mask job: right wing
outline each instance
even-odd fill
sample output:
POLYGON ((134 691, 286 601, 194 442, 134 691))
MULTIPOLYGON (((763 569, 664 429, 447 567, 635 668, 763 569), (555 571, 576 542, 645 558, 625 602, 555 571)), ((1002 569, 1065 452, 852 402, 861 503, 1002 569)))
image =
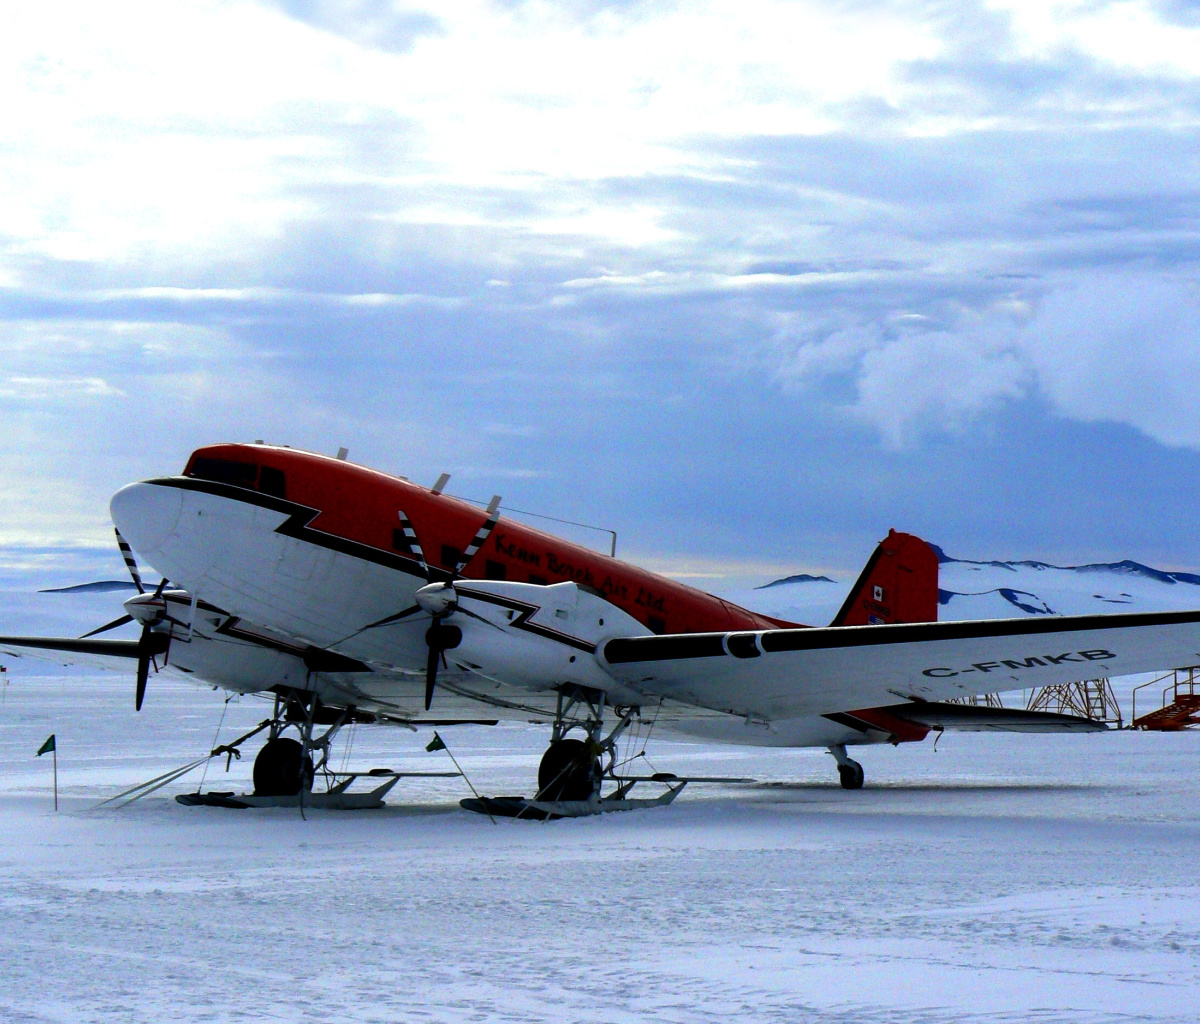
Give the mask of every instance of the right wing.
POLYGON ((611 675, 646 695, 673 699, 715 710, 766 721, 884 706, 896 699, 937 701, 978 694, 1200 664, 1200 611, 1190 611, 911 624, 895 624, 621 638, 607 641, 598 652, 611 675))

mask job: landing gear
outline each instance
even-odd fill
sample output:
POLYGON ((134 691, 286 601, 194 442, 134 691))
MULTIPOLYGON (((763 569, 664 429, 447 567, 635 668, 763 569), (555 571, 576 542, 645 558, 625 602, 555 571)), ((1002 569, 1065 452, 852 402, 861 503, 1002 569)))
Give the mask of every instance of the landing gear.
POLYGON ((835 757, 841 788, 849 790, 857 790, 863 787, 865 776, 862 766, 848 756, 844 744, 835 744, 829 748, 829 752, 835 757))
POLYGON ((289 797, 311 792, 316 772, 325 767, 333 739, 342 726, 354 713, 352 708, 336 709, 325 707, 316 695, 308 691, 287 690, 276 695, 268 740, 255 759, 253 776, 255 797, 289 797), (289 727, 295 727, 300 738, 285 737, 280 734, 289 727), (329 725, 323 735, 314 735, 314 724, 329 725))
POLYGON ((618 761, 617 740, 641 713, 637 706, 613 707, 618 720, 606 736, 604 730, 605 692, 571 684, 560 686, 550 744, 539 765, 537 796, 531 799, 520 797, 475 797, 459 801, 462 808, 484 814, 532 820, 549 820, 669 805, 690 782, 753 783, 754 779, 718 777, 681 777, 664 771, 642 776, 630 774, 627 764, 644 753, 618 761), (653 798, 633 798, 629 794, 639 783, 664 787, 666 791, 653 798), (612 787, 606 795, 601 792, 604 785, 612 787), (566 736, 577 729, 583 736, 566 736))
POLYGON ((311 755, 304 754, 302 743, 290 738, 278 737, 267 741, 256 757, 253 770, 254 792, 255 796, 295 796, 303 789, 311 792, 315 772, 311 755))
POLYGON ((862 789, 864 782, 864 770, 858 762, 850 761, 849 763, 837 765, 841 787, 848 790, 862 789))
POLYGON ((602 771, 596 745, 589 736, 588 740, 562 739, 552 742, 542 758, 539 767, 537 800, 548 801, 570 801, 587 800, 595 793, 599 793, 602 771))
POLYGON ((563 685, 559 691, 550 744, 539 765, 537 795, 531 800, 520 797, 477 798, 460 801, 465 809, 493 815, 540 820, 582 816, 606 812, 669 804, 690 780, 667 774, 640 777, 617 775, 617 741, 640 712, 636 707, 614 708, 620 718, 607 736, 602 725, 606 703, 604 692, 573 685, 563 685), (667 792, 654 799, 630 799, 627 794, 638 782, 657 782, 667 787, 667 792), (615 785, 615 789, 606 796, 601 795, 604 782, 615 785), (566 737, 574 729, 583 732, 583 737, 566 737))

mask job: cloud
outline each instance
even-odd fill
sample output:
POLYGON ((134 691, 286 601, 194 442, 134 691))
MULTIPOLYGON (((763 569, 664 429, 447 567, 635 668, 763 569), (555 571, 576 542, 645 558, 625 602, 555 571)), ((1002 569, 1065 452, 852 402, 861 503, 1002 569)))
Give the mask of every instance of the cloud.
MULTIPOLYGON (((23 454, 0 474, 0 535, 47 540, 102 530, 105 499, 119 482, 176 467, 194 445, 221 438, 264 437, 329 452, 348 444, 357 460, 431 481, 443 467, 471 467, 474 489, 517 491, 521 505, 587 521, 609 508, 622 534, 671 552, 710 547, 780 565, 801 534, 858 555, 882 515, 919 523, 927 507, 966 530, 951 506, 970 493, 1007 529, 1054 530, 1053 521, 1011 504, 1026 449, 1036 446, 1043 476, 1080 484, 1067 471, 1118 442, 1168 480, 1181 474, 1197 432, 1176 382, 1189 378, 1190 287, 1200 263, 1200 185, 1194 158, 1200 77, 1178 6, 775 2, 402 4, 289 0, 168 2, 111 8, 21 8, 0 39, 0 91, 12 143, 0 159, 0 380, 61 382, 54 402, 6 396, 5 445, 23 454)), ((1128 511, 1094 516, 1140 530, 1128 511)))
POLYGON ((1142 271, 1088 274, 1062 283, 1047 295, 1020 341, 1043 391, 1063 415, 1086 422, 1108 421, 1130 424, 1162 443, 1200 449, 1200 412, 1195 399, 1196 382, 1200 380, 1200 279, 1142 271))
POLYGON ((945 430, 957 430, 1006 403, 1024 398, 1029 390, 1029 371, 1018 354, 985 338, 937 333, 893 341, 864 354, 855 411, 878 428, 887 444, 898 448, 913 438, 914 431, 930 426, 945 430))
POLYGON ((359 44, 398 53, 408 52, 420 37, 441 32, 441 24, 431 13, 414 10, 386 0, 273 0, 274 4, 290 17, 345 37, 359 44))
POLYGON ((1200 413, 1192 400, 1195 381, 1200 380, 1200 281, 1196 277, 1135 270, 1105 270, 1067 276, 1037 285, 1040 297, 1027 302, 1018 299, 961 317, 957 329, 948 330, 919 315, 899 315, 886 324, 876 323, 836 331, 798 345, 782 367, 783 378, 792 388, 828 377, 848 377, 854 390, 853 413, 878 429, 885 443, 892 448, 918 443, 927 432, 958 431, 1005 406, 1036 394, 1060 415, 1081 422, 1127 423, 1160 443, 1200 449, 1200 413))
POLYGON ((0 397, 28 401, 50 401, 76 398, 123 397, 124 393, 99 377, 62 377, 10 376, 0 380, 0 397))

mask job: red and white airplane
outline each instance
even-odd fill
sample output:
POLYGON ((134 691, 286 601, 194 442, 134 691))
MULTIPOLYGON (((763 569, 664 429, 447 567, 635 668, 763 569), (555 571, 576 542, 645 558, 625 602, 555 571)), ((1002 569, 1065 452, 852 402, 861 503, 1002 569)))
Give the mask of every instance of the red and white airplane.
POLYGON ((596 803, 612 770, 615 736, 639 718, 664 731, 707 740, 770 746, 827 747, 835 757, 843 787, 861 788, 864 771, 845 751, 850 745, 915 741, 938 729, 1049 731, 1104 728, 1079 718, 948 703, 949 698, 1200 663, 1200 611, 937 623, 937 559, 929 546, 915 536, 891 532, 876 550, 832 624, 816 628, 780 621, 500 516, 498 497, 485 509, 442 493, 445 476, 431 489, 339 459, 272 445, 220 444, 195 450, 182 473, 125 486, 111 500, 111 515, 140 593, 125 602, 126 615, 82 638, 0 637, 0 647, 137 660, 136 706, 140 710, 150 670, 168 669, 229 691, 275 693, 270 739, 255 760, 256 791, 264 795, 292 795, 311 785, 313 754, 324 762, 335 731, 350 720, 436 725, 513 717, 551 724, 551 742, 539 768, 539 800, 596 803), (98 639, 92 634, 135 620, 143 627, 138 641, 98 639), (153 592, 143 587, 130 547, 165 579, 153 592), (279 735, 294 726, 298 740, 279 735))

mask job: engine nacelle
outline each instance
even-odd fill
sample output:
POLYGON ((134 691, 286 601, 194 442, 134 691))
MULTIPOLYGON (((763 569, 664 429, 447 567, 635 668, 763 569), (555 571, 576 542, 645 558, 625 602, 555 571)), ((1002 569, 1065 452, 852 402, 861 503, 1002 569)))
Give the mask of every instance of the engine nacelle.
POLYGON ((641 704, 645 696, 626 683, 616 680, 598 661, 594 652, 611 638, 650 635, 646 627, 608 601, 569 582, 548 586, 502 581, 465 580, 454 583, 458 608, 448 618, 462 630, 462 641, 446 654, 448 662, 504 683, 533 690, 546 690, 568 683, 605 691, 611 704, 641 704))

